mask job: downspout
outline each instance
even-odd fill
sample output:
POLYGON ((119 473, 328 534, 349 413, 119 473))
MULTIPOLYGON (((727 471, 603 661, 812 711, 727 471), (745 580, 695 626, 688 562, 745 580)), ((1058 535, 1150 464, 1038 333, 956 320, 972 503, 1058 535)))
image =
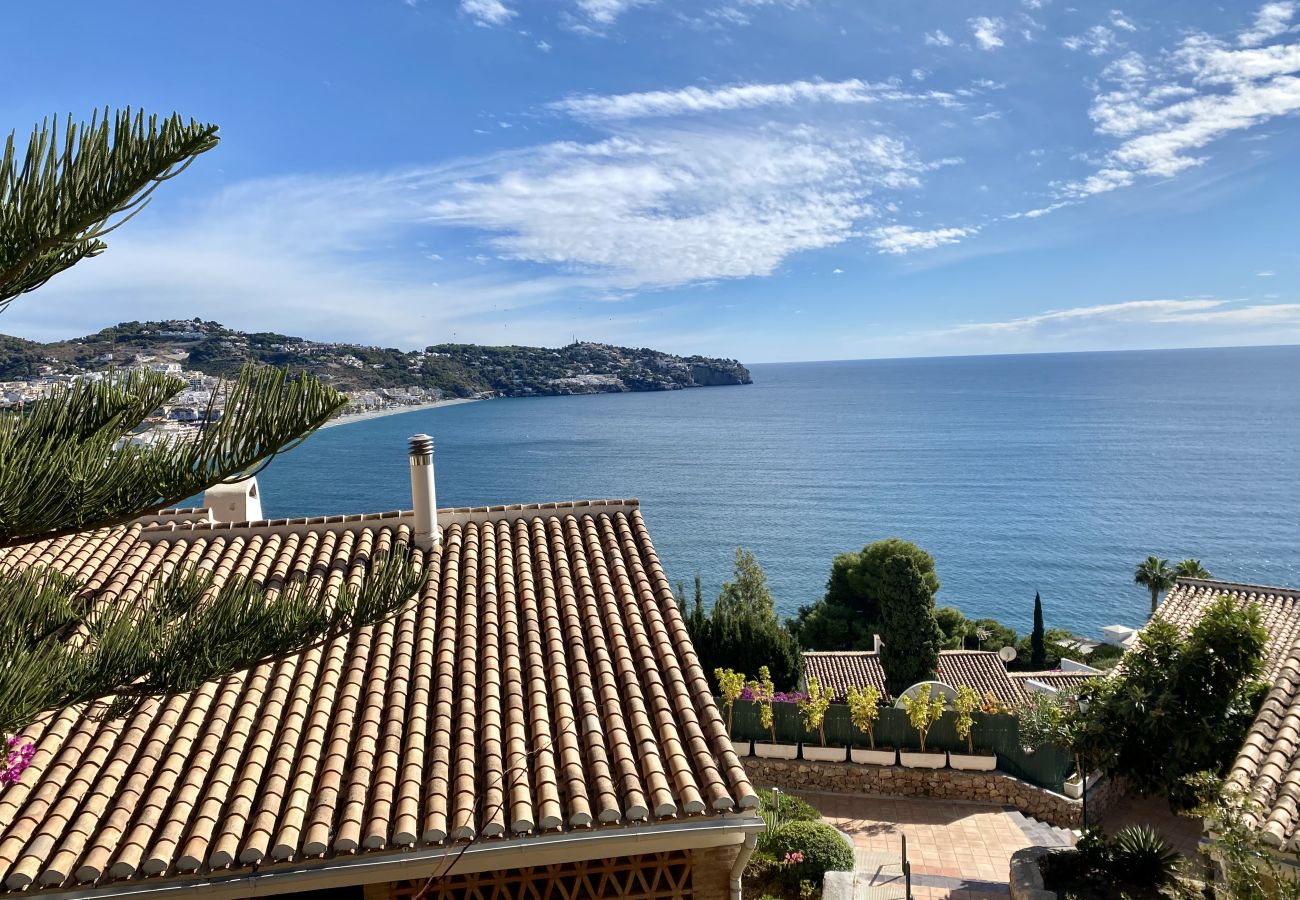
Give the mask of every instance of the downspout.
POLYGON ((756 832, 746 834, 730 873, 730 900, 742 900, 742 878, 744 870, 753 854, 757 844, 758 836, 756 832))

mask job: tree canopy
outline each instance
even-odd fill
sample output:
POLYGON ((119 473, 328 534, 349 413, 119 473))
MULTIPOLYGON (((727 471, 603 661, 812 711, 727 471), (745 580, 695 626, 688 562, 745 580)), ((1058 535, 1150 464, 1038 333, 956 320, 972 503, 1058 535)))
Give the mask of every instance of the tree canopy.
POLYGON ((1222 774, 1237 754, 1267 688, 1259 679, 1263 669, 1267 637, 1255 605, 1240 609, 1230 598, 1218 597, 1185 639, 1173 625, 1156 616, 1143 631, 1136 650, 1128 654, 1119 675, 1088 682, 1081 691, 1081 720, 1075 740, 1091 764, 1124 776, 1136 791, 1164 795, 1177 805, 1187 805, 1194 800, 1185 778, 1206 771, 1222 774))
POLYGON ((801 608, 791 626, 803 647, 817 650, 870 649, 883 620, 882 599, 886 589, 885 567, 890 557, 903 556, 912 561, 932 597, 940 588, 933 557, 913 543, 897 538, 889 538, 869 544, 860 551, 839 554, 833 561, 824 599, 801 608))
POLYGON ((765 574, 752 552, 736 549, 734 581, 726 582, 710 612, 705 613, 699 578, 696 578, 694 600, 686 616, 687 628, 705 671, 727 668, 753 673, 763 666, 768 667, 778 690, 791 690, 798 686, 802 672, 802 659, 797 641, 778 619, 765 574))
MULTIPOLYGON (((16 732, 45 710, 88 701, 104 700, 110 712, 124 712, 143 698, 186 691, 212 679, 302 649, 355 627, 384 619, 414 595, 422 576, 409 547, 370 559, 368 577, 350 587, 334 590, 315 577, 290 581, 272 595, 258 582, 230 578, 218 584, 204 570, 180 567, 128 605, 44 566, 0 568, 0 732, 16 732)), ((211 416, 191 440, 163 440, 139 447, 125 438, 185 384, 151 372, 66 383, 22 411, 0 411, 0 548, 84 531, 120 525, 225 481, 245 477, 309 435, 345 405, 346 398, 309 377, 266 368, 247 368, 225 387, 223 416, 211 416)), ((73 265, 105 251, 104 237, 140 211, 154 190, 217 144, 217 127, 172 116, 162 120, 126 110, 81 125, 70 120, 62 135, 48 123, 34 129, 20 162, 15 133, 9 135, 0 165, 0 310, 73 265)))
POLYGON ((888 692, 896 698, 914 683, 935 678, 942 635, 935 618, 935 609, 930 584, 912 556, 899 554, 891 557, 884 564, 880 598, 882 609, 882 636, 881 662, 888 692))

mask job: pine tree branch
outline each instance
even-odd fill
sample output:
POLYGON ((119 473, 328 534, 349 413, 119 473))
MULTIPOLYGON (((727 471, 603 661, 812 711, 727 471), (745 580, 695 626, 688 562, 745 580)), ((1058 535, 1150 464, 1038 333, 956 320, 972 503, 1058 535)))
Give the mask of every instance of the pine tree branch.
POLYGON ((347 582, 335 590, 324 576, 303 579, 276 588, 253 580, 232 580, 218 585, 209 573, 188 568, 158 582, 135 602, 119 605, 113 597, 80 593, 75 582, 46 568, 0 573, 0 734, 16 733, 45 711, 80 703, 102 702, 101 711, 112 718, 127 713, 147 699, 185 692, 236 671, 275 662, 334 639, 351 630, 385 620, 418 594, 424 575, 419 553, 402 544, 393 551, 354 563, 347 582))
POLYGON ((185 170, 196 157, 217 145, 217 126, 184 120, 176 114, 162 120, 126 109, 111 115, 106 107, 101 118, 97 111, 88 124, 67 120, 61 151, 58 126, 47 121, 33 131, 20 166, 15 131, 8 136, 0 163, 0 311, 21 294, 35 289, 79 261, 99 254, 105 247, 102 238, 140 212, 158 185, 185 170))
POLYGON ((295 377, 283 370, 249 365, 227 391, 221 421, 207 423, 192 441, 159 441, 147 446, 121 445, 128 433, 184 385, 177 380, 149 372, 62 388, 35 405, 31 412, 0 414, 0 548, 125 523, 142 514, 172 505, 217 483, 244 476, 312 433, 346 405, 346 398, 307 375, 295 377))

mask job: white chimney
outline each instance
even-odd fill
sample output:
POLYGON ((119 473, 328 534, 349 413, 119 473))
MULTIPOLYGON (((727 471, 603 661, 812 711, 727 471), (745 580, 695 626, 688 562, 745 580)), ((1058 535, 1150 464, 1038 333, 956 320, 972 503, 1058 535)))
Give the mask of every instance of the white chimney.
POLYGON ((203 505, 210 510, 212 519, 217 522, 242 522, 259 520, 263 518, 260 496, 256 478, 250 477, 230 483, 222 483, 211 486, 203 494, 203 505))
POLYGON ((417 545, 426 549, 437 545, 440 541, 437 519, 437 506, 433 460, 433 438, 426 434, 417 434, 409 437, 409 453, 415 537, 417 545))
POLYGON ((877 654, 881 653, 882 641, 879 634, 873 634, 873 651, 877 654))

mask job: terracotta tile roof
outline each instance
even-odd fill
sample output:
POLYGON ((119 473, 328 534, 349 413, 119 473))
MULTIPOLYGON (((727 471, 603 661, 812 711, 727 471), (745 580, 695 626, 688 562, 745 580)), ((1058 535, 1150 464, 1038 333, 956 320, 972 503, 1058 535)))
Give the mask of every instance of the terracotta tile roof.
POLYGON ((1271 845, 1293 851, 1300 849, 1300 590, 1195 579, 1180 579, 1159 608, 1159 614, 1185 632, 1191 630, 1215 596, 1228 595, 1240 606, 1256 602, 1268 635, 1266 676, 1273 685, 1262 706, 1229 773, 1228 782, 1244 791, 1259 806, 1247 816, 1271 845))
POLYGON ((1067 693, 1094 678, 1105 677, 1105 673, 1090 673, 1073 671, 1049 670, 1037 672, 1008 672, 1009 676, 1023 686, 1025 681, 1033 680, 1048 686, 1067 693))
POLYGON ((1261 830, 1266 841, 1273 846, 1293 851, 1300 848, 1300 708, 1300 644, 1282 659, 1277 677, 1261 708, 1229 773, 1228 783, 1244 791, 1259 806, 1248 813, 1248 819, 1261 830))
MULTIPOLYGON (((983 695, 990 692, 1004 704, 1013 705, 1024 699, 1023 686, 1009 678, 1004 664, 993 651, 945 650, 940 652, 936 679, 955 688, 965 684, 983 695)), ((803 652, 806 679, 816 678, 820 685, 833 691, 836 699, 845 699, 849 686, 862 687, 873 685, 885 696, 884 672, 877 654, 872 651, 836 651, 814 652, 803 652)))
POLYGON ((1300 638, 1300 590, 1199 579, 1179 579, 1158 608, 1158 614, 1185 633, 1190 632, 1213 600, 1220 595, 1228 595, 1242 608, 1252 602, 1258 604, 1263 624, 1269 634, 1266 678, 1270 682, 1277 678, 1291 650, 1300 638))
MULTIPOLYGON (((395 617, 305 653, 142 708, 125 719, 105 723, 79 709, 65 710, 30 728, 36 757, 19 783, 0 792, 0 884, 11 890, 157 884, 157 880, 259 874, 324 859, 450 845, 480 833, 486 841, 527 841, 548 833, 593 832, 703 818, 757 805, 757 797, 733 751, 635 500, 444 511, 442 545, 420 554, 429 574, 420 597, 395 617)), ((135 596, 155 573, 193 559, 225 578, 234 572, 268 580, 315 572, 339 582, 361 577, 370 554, 410 538, 410 524, 399 514, 229 526, 201 522, 193 515, 60 539, 0 553, 0 564, 53 564, 113 598, 135 596)))

